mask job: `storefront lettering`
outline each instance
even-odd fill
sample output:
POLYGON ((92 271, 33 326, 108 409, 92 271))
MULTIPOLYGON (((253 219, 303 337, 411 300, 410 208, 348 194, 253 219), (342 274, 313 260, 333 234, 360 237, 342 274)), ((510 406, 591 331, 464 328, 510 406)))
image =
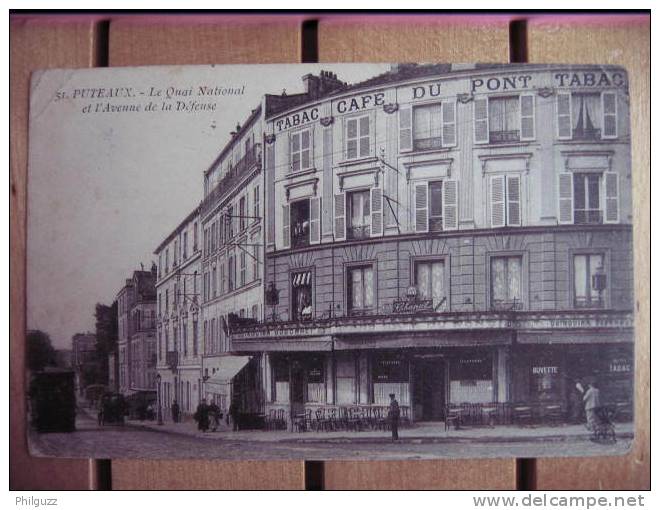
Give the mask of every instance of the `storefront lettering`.
POLYGON ((554 366, 536 366, 532 367, 532 374, 536 375, 557 374, 558 374, 558 367, 554 366))
POLYGON ((609 75, 606 73, 582 72, 584 73, 558 73, 554 75, 557 86, 562 87, 609 87, 611 86, 622 87, 626 85, 624 73, 616 72, 609 75))
POLYGON ((631 325, 629 319, 615 318, 607 318, 593 319, 585 318, 583 319, 550 319, 549 322, 550 327, 555 328, 569 328, 592 327, 628 327, 631 325))
POLYGON ((433 299, 407 299, 403 300, 395 300, 392 304, 392 313, 404 313, 408 314, 424 312, 430 312, 434 311, 433 303, 433 299))
POLYGON ((275 122, 278 131, 298 126, 318 120, 319 116, 319 111, 317 107, 290 115, 275 122))
POLYGON ((430 84, 426 86, 417 86, 412 88, 413 94, 413 99, 421 99, 427 95, 427 91, 429 97, 436 97, 440 95, 440 89, 441 83, 433 83, 435 84, 430 84))
POLYGON ((532 75, 521 75, 517 76, 492 77, 487 79, 475 78, 471 80, 471 93, 482 91, 484 86, 489 91, 498 91, 515 90, 521 88, 527 89, 532 78, 532 75))
POLYGON ((632 363, 627 359, 613 359, 609 366, 609 372, 621 373, 632 372, 632 363))
POLYGON ((370 94, 338 101, 336 107, 338 113, 348 113, 363 110, 375 106, 382 106, 385 102, 385 94, 381 92, 381 93, 370 94))

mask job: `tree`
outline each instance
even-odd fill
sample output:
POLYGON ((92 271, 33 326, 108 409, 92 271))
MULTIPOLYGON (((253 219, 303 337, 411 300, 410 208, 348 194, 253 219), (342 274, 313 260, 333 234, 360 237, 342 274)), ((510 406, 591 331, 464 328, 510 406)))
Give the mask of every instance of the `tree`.
POLYGON ((41 370, 46 366, 53 366, 56 364, 55 357, 55 350, 52 345, 52 342, 48 334, 39 330, 29 330, 26 337, 27 349, 27 364, 30 371, 37 371, 41 370))
POLYGON ((108 354, 117 351, 118 315, 117 301, 115 301, 109 306, 98 302, 95 307, 96 331, 96 353, 100 368, 99 382, 106 383, 108 379, 108 354))

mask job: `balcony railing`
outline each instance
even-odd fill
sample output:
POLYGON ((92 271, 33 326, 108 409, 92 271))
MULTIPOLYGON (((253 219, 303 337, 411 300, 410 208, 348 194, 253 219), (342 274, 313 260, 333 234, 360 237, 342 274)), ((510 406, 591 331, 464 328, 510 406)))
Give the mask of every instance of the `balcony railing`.
POLYGON ((490 143, 497 143, 520 142, 520 134, 519 130, 513 130, 511 131, 491 131, 489 134, 489 139, 490 143))
POLYGON ((175 370, 178 366, 179 357, 178 355, 178 351, 167 351, 166 354, 166 364, 171 370, 175 370))
POLYGON ((572 139, 578 141, 597 141, 601 140, 601 129, 573 129, 573 135, 572 139))
POLYGON ((574 220, 575 224, 601 224, 603 221, 603 214, 602 210, 592 209, 574 209, 574 220))
POLYGON ((236 187, 236 186, 249 170, 261 164, 261 144, 255 144, 225 175, 209 193, 203 200, 201 208, 203 214, 209 211, 214 204, 221 199, 228 193, 236 187))
POLYGON ((442 148, 442 140, 438 136, 434 138, 416 139, 414 141, 414 150, 426 150, 442 148))
POLYGON ((519 311, 523 309, 523 302, 520 300, 514 298, 513 300, 491 300, 491 310, 496 311, 519 311))
POLYGON ((370 237, 370 225, 364 225, 360 226, 349 226, 347 229, 347 239, 352 240, 366 239, 370 237))
POLYGON ((574 302, 574 307, 583 309, 584 308, 604 308, 605 306, 604 298, 600 297, 595 297, 585 296, 577 297, 576 295, 574 302))

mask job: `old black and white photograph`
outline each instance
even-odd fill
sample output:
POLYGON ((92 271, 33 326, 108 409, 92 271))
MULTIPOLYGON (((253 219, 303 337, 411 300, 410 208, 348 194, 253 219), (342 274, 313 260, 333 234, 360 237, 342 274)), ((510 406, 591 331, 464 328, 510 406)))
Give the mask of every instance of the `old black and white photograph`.
POLYGON ((628 73, 622 67, 602 65, 484 64, 425 64, 403 63, 137 67, 39 71, 31 85, 27 230, 27 370, 28 436, 31 455, 50 457, 267 460, 278 459, 408 459, 625 455, 633 443, 634 380, 633 217, 628 73))

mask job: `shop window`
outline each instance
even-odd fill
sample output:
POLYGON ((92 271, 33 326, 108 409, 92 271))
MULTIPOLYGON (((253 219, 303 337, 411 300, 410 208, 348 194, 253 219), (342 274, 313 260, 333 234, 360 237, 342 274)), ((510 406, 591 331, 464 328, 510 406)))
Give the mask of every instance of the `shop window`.
POLYGON ((373 360, 372 370, 373 390, 374 404, 386 405, 390 403, 389 394, 394 393, 396 398, 400 405, 409 405, 410 400, 409 395, 409 364, 408 360, 401 356, 390 354, 382 354, 373 360))
POLYGON ((272 389, 273 393, 272 398, 272 402, 289 403, 289 369, 287 361, 274 358, 272 361, 272 372, 273 384, 272 389))
POLYGON ((347 302, 349 315, 369 315, 373 313, 375 301, 374 296, 374 281, 373 268, 370 264, 369 266, 353 267, 348 270, 347 279, 347 302))
POLYGON ((492 310, 520 310, 523 308, 522 291, 522 256, 506 256, 504 257, 492 257, 490 270, 491 288, 491 299, 490 304, 492 310))
POLYGON ((485 403, 493 401, 493 377, 492 358, 489 356, 480 356, 479 355, 462 357, 452 361, 450 364, 450 403, 485 403))
POLYGON ((336 368, 335 367, 336 379, 336 402, 340 405, 348 405, 356 403, 356 359, 349 355, 343 356, 337 356, 335 360, 336 368))
POLYGON ((297 248, 309 246, 310 242, 310 207, 309 200, 302 200, 291 203, 290 207, 291 221, 291 244, 293 248, 297 248))
POLYGON ((347 201, 349 222, 347 232, 347 239, 364 239, 370 237, 371 218, 370 195, 370 190, 365 190, 347 193, 347 201))
POLYGON ((605 305, 603 296, 606 284, 606 280, 603 254, 580 254, 574 256, 573 266, 574 282, 574 304, 575 308, 603 308, 605 305))
POLYGON ((370 130, 370 119, 369 115, 359 117, 355 117, 347 119, 345 125, 345 147, 346 159, 352 159, 368 157, 371 153, 370 142, 371 137, 370 130))
POLYGON ((550 360, 543 360, 531 364, 530 375, 531 379, 530 390, 532 400, 539 401, 557 401, 562 399, 561 390, 561 370, 557 363, 550 360))
POLYGON ((307 129, 296 133, 291 134, 290 143, 290 160, 291 170, 295 172, 308 169, 311 167, 312 159, 312 148, 311 131, 307 129))
POLYGON ((433 310, 447 310, 447 299, 445 285, 445 265, 443 260, 438 261, 420 261, 415 263, 415 282, 418 293, 418 298, 424 300, 433 300, 433 310))
POLYGON ((291 279, 292 294, 292 320, 300 321, 309 320, 313 317, 312 285, 312 279, 310 271, 292 273, 291 279))
POLYGON ((324 362, 323 358, 317 357, 319 358, 313 358, 306 363, 306 402, 313 403, 320 403, 325 402, 325 379, 324 362))

